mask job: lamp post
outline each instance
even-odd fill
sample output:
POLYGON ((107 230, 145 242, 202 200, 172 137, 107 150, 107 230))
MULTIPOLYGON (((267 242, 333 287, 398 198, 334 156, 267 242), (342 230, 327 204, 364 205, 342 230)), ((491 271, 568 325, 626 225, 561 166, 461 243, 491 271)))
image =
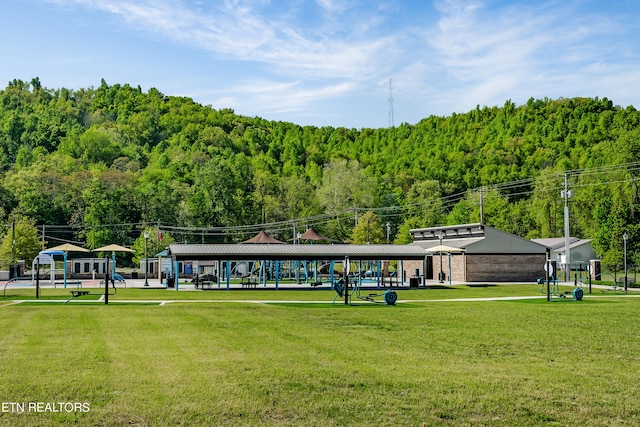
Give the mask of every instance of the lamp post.
POLYGON ((628 281, 627 270, 627 244, 628 236, 626 232, 626 230, 623 235, 624 255, 624 282, 625 294, 627 291, 627 285, 628 281))
POLYGON ((15 263, 15 242, 16 244, 15 235, 15 222, 12 222, 11 226, 12 232, 12 242, 11 240, 12 247, 11 245, 12 251, 12 263, 15 263))
POLYGON ((15 242, 16 244, 15 235, 15 222, 10 223, 12 224, 4 224, 5 229, 6 228, 11 228, 11 255, 10 274, 10 278, 13 278, 15 270, 14 271, 15 257, 15 242))
POLYGON ((148 281, 148 243, 149 235, 148 231, 144 231, 145 247, 145 281, 144 286, 149 286, 148 281))
MULTIPOLYGON (((439 279, 439 283, 444 283, 443 264, 442 253, 442 249, 443 248, 440 248, 440 255, 439 253, 440 259, 440 264, 439 279)), ((443 231, 439 231, 441 232, 438 232, 439 244, 442 247, 443 235, 443 231)))

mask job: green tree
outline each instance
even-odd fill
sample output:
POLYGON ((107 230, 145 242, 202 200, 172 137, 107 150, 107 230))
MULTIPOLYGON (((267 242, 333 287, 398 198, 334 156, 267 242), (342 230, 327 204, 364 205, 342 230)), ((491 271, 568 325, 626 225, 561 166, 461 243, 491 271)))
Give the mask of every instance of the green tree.
POLYGON ((443 201, 443 191, 441 183, 436 180, 421 180, 413 184, 409 190, 406 197, 406 206, 409 211, 412 212, 411 216, 415 218, 416 222, 421 224, 422 227, 436 226, 444 223, 446 212, 443 201))
POLYGON ((135 240, 131 248, 135 253, 133 257, 133 263, 138 266, 140 262, 145 259, 145 242, 146 244, 146 252, 148 257, 154 257, 159 253, 163 251, 171 244, 175 243, 175 239, 167 231, 161 232, 157 227, 151 226, 146 227, 135 240), (145 239, 145 234, 146 232, 149 238, 145 239))
POLYGON ((384 228, 378 216, 373 211, 368 211, 358 218, 358 223, 354 228, 351 235, 350 242, 354 244, 379 244, 387 242, 384 228))
POLYGON ((348 224, 340 220, 340 215, 345 211, 359 207, 371 207, 373 203, 373 190, 375 183, 373 179, 368 176, 357 161, 337 160, 324 167, 321 186, 317 190, 318 197, 326 212, 335 216, 336 220, 332 226, 332 234, 341 240, 347 237, 349 233, 348 224))
POLYGON ((5 227, 5 231, 0 244, 0 265, 3 268, 8 268, 9 264, 18 260, 25 260, 29 266, 32 261, 38 254, 41 249, 42 243, 38 236, 37 229, 33 220, 27 217, 21 216, 15 216, 10 218, 10 223, 8 227, 5 227))

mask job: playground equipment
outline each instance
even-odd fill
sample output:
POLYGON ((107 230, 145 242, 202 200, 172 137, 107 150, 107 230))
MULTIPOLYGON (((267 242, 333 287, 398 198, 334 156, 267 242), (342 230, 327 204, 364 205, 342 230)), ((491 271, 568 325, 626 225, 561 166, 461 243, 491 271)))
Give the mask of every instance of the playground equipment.
POLYGON ((395 305, 397 298, 397 293, 393 290, 389 289, 381 293, 369 293, 365 295, 361 294, 361 287, 358 281, 354 281, 353 289, 349 291, 344 280, 340 278, 334 285, 334 290, 337 291, 333 301, 335 304, 336 298, 345 296, 345 301, 348 301, 348 305, 352 305, 352 299, 354 295, 358 299, 371 302, 378 303, 384 302, 388 305, 395 305), (384 301, 378 301, 376 297, 382 297, 384 301))
POLYGON ((541 279, 537 280, 540 285, 540 292, 543 294, 547 294, 549 302, 553 297, 566 298, 571 296, 573 300, 578 301, 582 300, 584 295, 584 290, 580 287, 576 287, 571 291, 566 291, 562 292, 558 290, 558 282, 557 278, 550 278, 548 282, 546 282, 541 279))
MULTIPOLYGON (((118 282, 124 284, 124 285, 126 289, 126 281, 123 276, 117 273, 113 273, 112 278, 112 282, 118 282)), ((100 280, 100 285, 104 284, 104 280, 100 280)))
POLYGON ((547 264, 545 266, 545 270, 549 273, 546 281, 542 279, 538 279, 538 284, 540 284, 540 293, 547 295, 547 301, 551 301, 553 297, 563 298, 565 299, 571 296, 574 301, 582 301, 584 294, 582 287, 576 287, 571 291, 560 292, 558 288, 558 278, 552 275, 553 269, 550 264, 547 264))
POLYGON ((343 270, 344 278, 334 283, 333 287, 336 292, 336 295, 333 300, 333 304, 338 297, 345 297, 345 304, 352 305, 352 300, 354 295, 358 299, 370 302, 379 303, 383 302, 389 305, 395 305, 397 298, 397 293, 393 290, 389 289, 381 293, 369 293, 364 296, 361 292, 361 280, 354 280, 352 290, 349 292, 349 277, 350 263, 348 257, 346 257, 343 264, 343 270), (376 297, 382 297, 384 301, 378 301, 376 297))
POLYGON ((114 272, 111 278, 112 287, 114 292, 112 293, 109 292, 109 285, 110 277, 109 260, 106 256, 106 267, 105 280, 100 282, 100 283, 105 285, 104 290, 104 294, 101 293, 97 294, 92 294, 87 290, 81 289, 79 282, 75 290, 70 291, 72 297, 63 304, 65 304, 77 298, 82 296, 93 295, 104 296, 105 305, 109 304, 108 303, 109 297, 117 294, 117 289, 115 285, 116 280, 124 282, 124 279, 119 274, 114 272), (121 280, 116 279, 116 276, 120 278, 121 280))

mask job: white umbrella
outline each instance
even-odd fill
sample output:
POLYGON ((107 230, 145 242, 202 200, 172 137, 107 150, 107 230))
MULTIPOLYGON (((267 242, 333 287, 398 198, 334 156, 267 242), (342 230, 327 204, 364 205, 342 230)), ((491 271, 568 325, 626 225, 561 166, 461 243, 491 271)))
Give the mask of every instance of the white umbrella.
POLYGON ((439 245, 429 248, 425 249, 431 253, 437 253, 441 252, 448 253, 460 253, 466 251, 463 249, 445 245, 439 245))

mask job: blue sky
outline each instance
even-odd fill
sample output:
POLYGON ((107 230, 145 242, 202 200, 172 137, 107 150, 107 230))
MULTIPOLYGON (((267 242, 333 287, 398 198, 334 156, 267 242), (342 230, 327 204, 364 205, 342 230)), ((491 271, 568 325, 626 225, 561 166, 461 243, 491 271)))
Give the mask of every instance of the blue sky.
POLYGON ((187 96, 215 108, 233 108, 238 114, 307 125, 381 128, 389 125, 389 83, 392 79, 394 124, 415 123, 428 116, 467 112, 477 106, 502 106, 508 98, 520 106, 530 98, 607 97, 618 105, 640 107, 640 3, 636 0, 551 0, 547 1, 465 0, 290 0, 5 0, 0 3, 0 88, 14 78, 28 81, 37 76, 45 87, 78 89, 99 86, 101 81, 139 86, 146 91, 153 86, 167 95, 187 96))

